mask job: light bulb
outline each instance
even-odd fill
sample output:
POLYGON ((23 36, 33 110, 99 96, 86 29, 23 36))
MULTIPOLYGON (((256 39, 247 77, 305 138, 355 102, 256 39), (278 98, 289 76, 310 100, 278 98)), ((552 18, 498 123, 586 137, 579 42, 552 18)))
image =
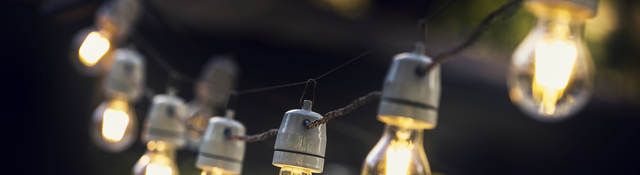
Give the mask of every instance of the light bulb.
POLYGON ((378 142, 367 156, 362 171, 362 175, 430 175, 431 172, 423 146, 423 129, 411 129, 399 127, 392 125, 386 125, 382 138, 378 142))
POLYGON ((135 115, 130 111, 128 103, 124 100, 114 99, 99 106, 94 113, 92 128, 93 137, 96 144, 106 150, 114 152, 119 152, 129 147, 133 143, 137 130, 135 115))
POLYGON ((237 173, 225 170, 221 168, 215 167, 207 167, 206 169, 205 167, 201 173, 201 175, 237 175, 240 173, 237 173))
POLYGON ((110 52, 112 49, 112 43, 110 39, 110 35, 102 30, 95 27, 91 27, 80 31, 75 35, 70 52, 70 56, 72 63, 79 72, 89 75, 96 75, 105 71, 109 65, 107 57, 110 57, 110 52))
POLYGON ((532 9, 539 16, 535 27, 515 51, 512 57, 512 62, 508 76, 511 100, 526 112, 538 119, 546 121, 564 119, 583 107, 590 95, 592 87, 593 68, 589 52, 583 41, 584 17, 574 15, 569 9, 557 8, 545 8, 536 2, 532 9))
POLYGON ((279 175, 312 175, 312 171, 309 169, 302 168, 289 166, 282 166, 279 172, 279 175))
POLYGON ((145 154, 138 160, 133 169, 133 175, 179 175, 178 169, 175 162, 175 146, 167 142, 159 141, 149 141, 147 144, 147 150, 145 154))
POLYGON ((78 51, 78 56, 82 64, 86 66, 91 67, 95 65, 107 52, 110 48, 110 43, 109 39, 99 32, 97 31, 91 31, 86 37, 83 42, 82 42, 78 51))

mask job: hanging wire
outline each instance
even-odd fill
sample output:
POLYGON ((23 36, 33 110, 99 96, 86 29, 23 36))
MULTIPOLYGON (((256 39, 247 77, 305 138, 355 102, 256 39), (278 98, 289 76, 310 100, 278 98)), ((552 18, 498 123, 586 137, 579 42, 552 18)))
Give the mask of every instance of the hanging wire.
POLYGON ((444 11, 446 9, 451 5, 454 0, 445 0, 444 4, 440 6, 440 7, 433 11, 428 15, 427 15, 418 21, 418 24, 421 30, 422 32, 423 30, 423 35, 424 43, 426 44, 427 39, 428 35, 428 25, 430 21, 431 21, 442 14, 444 11))
POLYGON ((472 33, 463 43, 434 57, 433 63, 428 66, 426 70, 429 70, 447 60, 451 58, 464 50, 476 42, 487 30, 497 19, 505 19, 513 15, 513 13, 506 13, 509 12, 513 12, 520 7, 523 0, 512 0, 491 13, 486 17, 482 21, 473 31, 472 33))
POLYGON ((316 82, 323 78, 348 65, 362 58, 363 58, 371 53, 371 50, 367 50, 357 56, 352 58, 345 62, 324 73, 319 76, 305 80, 306 81, 300 81, 284 84, 265 87, 251 89, 243 90, 235 92, 236 95, 241 95, 253 93, 263 92, 277 89, 295 86, 306 84, 310 81, 312 81, 316 82))
POLYGON ((131 36, 131 37, 136 46, 140 48, 147 53, 149 58, 157 64, 164 70, 168 73, 168 84, 173 84, 173 81, 181 81, 187 83, 195 83, 196 79, 185 74, 179 71, 170 65, 157 50, 153 47, 139 34, 131 36))
POLYGON ((305 88, 304 88, 301 96, 299 100, 299 104, 302 105, 304 100, 304 98, 306 95, 307 89, 311 86, 313 88, 312 91, 312 100, 314 103, 316 98, 317 81, 314 79, 308 79, 306 83, 305 88))

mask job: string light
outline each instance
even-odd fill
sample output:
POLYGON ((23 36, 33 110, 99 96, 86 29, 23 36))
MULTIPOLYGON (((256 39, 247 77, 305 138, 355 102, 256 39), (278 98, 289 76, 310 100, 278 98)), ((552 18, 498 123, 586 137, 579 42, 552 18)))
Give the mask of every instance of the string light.
MULTIPOLYGON (((326 129, 324 124, 330 119, 353 110, 373 97, 378 97, 380 93, 372 93, 337 111, 324 120, 322 116, 312 111, 312 101, 305 100, 301 109, 287 111, 278 130, 274 129, 255 136, 245 136, 244 126, 233 119, 233 111, 227 111, 226 117, 212 117, 204 134, 191 138, 183 122, 186 118, 189 126, 192 118, 203 123, 214 110, 227 102, 236 76, 235 64, 222 61, 209 65, 196 85, 196 99, 189 107, 189 113, 183 101, 172 94, 155 96, 143 132, 143 141, 147 143, 147 151, 138 161, 133 169, 133 175, 178 175, 178 170, 175 161, 175 150, 187 144, 200 145, 197 166, 202 170, 202 175, 240 174, 244 154, 245 142, 260 141, 277 134, 272 165, 280 168, 279 175, 309 175, 323 171, 326 142, 326 129)), ((512 100, 535 114, 560 118, 583 104, 590 88, 592 70, 588 54, 580 38, 585 18, 595 15, 595 0, 529 0, 527 4, 540 19, 537 27, 514 54, 514 66, 510 80, 512 100)), ((445 54, 442 59, 433 60, 424 55, 424 46, 417 44, 415 52, 397 54, 386 78, 377 119, 386 124, 382 137, 365 159, 362 175, 398 175, 431 174, 423 144, 423 130, 436 128, 440 89, 440 72, 438 64, 446 56, 450 56, 469 46, 471 41, 445 54)), ((113 53, 114 61, 106 80, 106 90, 110 100, 100 105, 94 115, 94 128, 97 144, 111 151, 120 151, 131 145, 136 129, 135 116, 128 104, 140 97, 144 66, 141 56, 133 50, 119 49, 113 53)), ((105 33, 109 33, 122 39, 126 34, 133 18, 122 21, 109 21, 114 15, 123 14, 122 7, 137 0, 116 0, 126 3, 115 3, 120 12, 109 11, 98 17, 100 25, 107 31, 91 31, 82 36, 83 40, 78 46, 77 56, 80 63, 87 67, 97 66, 108 56, 113 43, 105 33), (122 29, 116 26, 127 26, 122 29)), ((313 82, 359 58, 357 57, 316 78, 313 82)), ((294 86, 302 83, 293 83, 285 86, 274 86, 266 89, 294 86)), ((257 92, 265 89, 260 88, 248 92, 257 92)))
POLYGON ((245 128, 241 123, 233 119, 234 114, 232 110, 227 110, 225 117, 214 117, 209 120, 209 125, 205 133, 201 146, 200 145, 196 166, 202 170, 201 175, 236 175, 241 173, 243 160, 245 149, 245 142, 230 139, 229 136, 233 135, 238 136, 245 136, 245 128))
POLYGON ((403 53, 396 55, 385 80, 377 119, 386 124, 384 132, 382 137, 367 156, 362 169, 362 175, 431 175, 430 169, 423 146, 423 129, 434 129, 437 122, 437 107, 439 103, 440 89, 440 79, 439 66, 426 72, 424 68, 432 64, 431 59, 423 54, 424 48, 423 44, 417 44, 414 53, 403 53))
POLYGON ((313 173, 321 173, 323 170, 326 145, 326 126, 322 125, 310 129, 306 127, 306 123, 316 120, 322 119, 321 115, 312 111, 312 102, 308 100, 304 100, 302 108, 287 111, 284 116, 278 132, 274 148, 273 165, 280 168, 279 175, 310 175, 313 173))
POLYGON ((564 119, 582 108, 590 96, 593 80, 593 68, 591 58, 583 39, 583 31, 586 18, 594 17, 597 4, 595 0, 578 1, 574 0, 560 0, 556 1, 544 0, 530 0, 525 4, 538 18, 537 24, 514 52, 510 70, 508 76, 511 100, 526 112, 537 119, 545 121, 552 121, 564 119))
POLYGON ((184 135, 186 130, 180 119, 186 115, 186 107, 183 101, 173 95, 173 92, 168 95, 156 95, 153 99, 153 103, 144 126, 144 130, 142 136, 143 141, 147 142, 147 152, 138 160, 133 169, 133 175, 178 175, 179 172, 175 162, 175 155, 176 149, 185 145, 185 140, 184 135))
POLYGON ((135 114, 129 106, 129 102, 134 101, 140 96, 141 86, 143 79, 143 64, 141 55, 135 51, 128 49, 117 49, 114 54, 114 64, 106 79, 106 85, 105 90, 110 100, 100 105, 94 113, 92 124, 93 139, 96 144, 105 150, 113 152, 119 152, 129 147, 133 142, 137 133, 137 124, 135 114))

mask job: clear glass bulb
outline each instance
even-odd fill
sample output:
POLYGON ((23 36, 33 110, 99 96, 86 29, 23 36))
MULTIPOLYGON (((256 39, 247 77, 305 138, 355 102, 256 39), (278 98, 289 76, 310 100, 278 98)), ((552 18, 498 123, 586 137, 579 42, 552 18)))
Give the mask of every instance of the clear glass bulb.
POLYGON ((378 142, 367 156, 362 169, 362 175, 431 175, 431 171, 427 159, 425 151, 423 147, 423 129, 413 129, 403 128, 391 125, 386 125, 382 138, 378 142))
POLYGON ((109 55, 112 48, 110 37, 107 33, 95 27, 91 27, 79 31, 74 37, 70 50, 70 58, 72 64, 78 71, 87 75, 95 75, 103 73, 110 65, 109 55))
POLYGON ((178 169, 175 162, 175 146, 169 143, 161 141, 149 141, 147 144, 147 150, 145 154, 140 158, 134 166, 133 171, 133 175, 179 175, 178 169))
POLYGON ((201 175, 238 175, 238 173, 235 173, 227 171, 221 168, 215 167, 204 167, 202 172, 201 175))
POLYGON ((282 166, 279 172, 279 175, 312 175, 312 171, 309 169, 302 168, 298 167, 286 166, 282 166))
POLYGON ((564 119, 583 107, 591 94, 593 79, 593 69, 591 58, 587 48, 583 42, 584 19, 571 15, 570 11, 556 9, 544 15, 539 15, 537 24, 515 51, 512 57, 512 61, 508 77, 508 84, 510 88, 510 95, 511 101, 518 105, 521 109, 537 119, 546 121, 564 119))
POLYGON ((134 114, 130 109, 126 100, 115 99, 108 102, 103 103, 95 110, 92 122, 92 135, 97 145, 106 150, 114 152, 119 152, 129 147, 134 141, 137 130, 136 119, 134 114))
POLYGON ((80 45, 78 52, 78 57, 80 61, 84 66, 91 67, 97 64, 109 50, 111 45, 109 39, 98 31, 90 31, 86 36, 80 45))

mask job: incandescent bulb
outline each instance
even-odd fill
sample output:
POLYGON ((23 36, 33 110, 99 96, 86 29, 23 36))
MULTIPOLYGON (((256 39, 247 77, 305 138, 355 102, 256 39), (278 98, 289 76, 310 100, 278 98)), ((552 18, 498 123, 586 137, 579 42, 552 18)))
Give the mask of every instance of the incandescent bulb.
POLYGON ((511 100, 523 110, 537 119, 547 121, 563 119, 569 116, 583 107, 590 95, 592 87, 593 68, 589 52, 582 39, 585 19, 574 15, 568 10, 543 8, 543 6, 535 6, 534 12, 538 12, 538 21, 535 27, 515 51, 512 57, 512 61, 508 77, 511 100))
POLYGON ((115 99, 104 103, 99 106, 94 113, 92 128, 94 141, 97 142, 97 145, 109 151, 118 152, 128 148, 133 142, 137 130, 136 120, 134 114, 130 111, 127 101, 115 99))
POLYGON ((147 152, 138 160, 133 169, 133 175, 178 175, 178 169, 175 162, 175 146, 169 143, 161 141, 149 141, 147 144, 147 152))
POLYGON ((215 167, 208 167, 202 170, 201 175, 237 175, 240 173, 237 173, 225 170, 221 168, 215 167))
POLYGON ((90 67, 94 66, 106 54, 110 47, 110 43, 109 39, 99 32, 97 31, 91 31, 86 37, 83 42, 82 42, 78 51, 78 57, 83 65, 90 67))
POLYGON ((279 172, 279 175, 310 175, 312 174, 311 170, 303 168, 294 167, 290 166, 282 166, 279 172))
POLYGON ((413 129, 403 128, 391 125, 386 125, 385 130, 382 137, 367 156, 363 166, 362 175, 430 175, 431 173, 422 142, 423 136, 423 129, 413 129))
POLYGON ((70 57, 71 62, 78 71, 87 75, 95 75, 103 73, 107 70, 110 64, 110 55, 113 45, 109 34, 95 27, 90 27, 77 32, 74 37, 70 50, 70 57))

